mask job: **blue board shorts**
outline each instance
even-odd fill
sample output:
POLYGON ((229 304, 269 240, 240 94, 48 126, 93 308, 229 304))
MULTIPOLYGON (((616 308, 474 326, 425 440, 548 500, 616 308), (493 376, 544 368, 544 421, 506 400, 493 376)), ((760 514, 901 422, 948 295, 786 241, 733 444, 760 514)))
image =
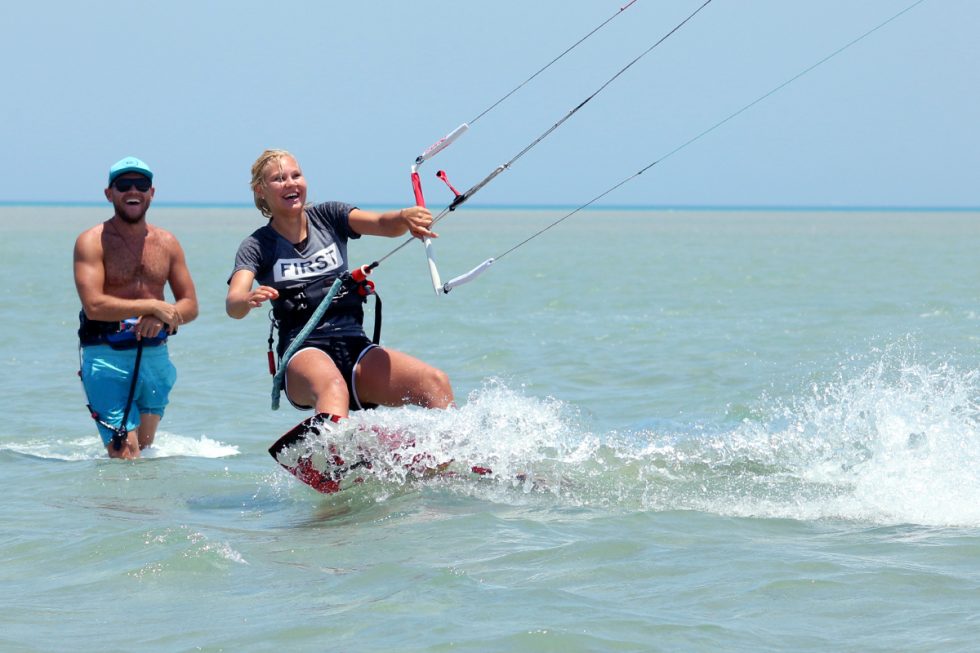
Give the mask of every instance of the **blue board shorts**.
MULTIPOLYGON (((136 358, 136 349, 116 350, 107 345, 93 345, 81 347, 81 380, 91 408, 102 422, 115 426, 121 423, 130 389, 132 375, 136 358)), ((140 425, 140 414, 150 414, 162 416, 169 401, 169 394, 176 380, 176 369, 169 358, 167 346, 162 344, 157 346, 143 348, 139 372, 131 409, 127 418, 126 431, 133 431, 140 425)), ((105 445, 109 445, 114 432, 97 421, 97 428, 105 445)))

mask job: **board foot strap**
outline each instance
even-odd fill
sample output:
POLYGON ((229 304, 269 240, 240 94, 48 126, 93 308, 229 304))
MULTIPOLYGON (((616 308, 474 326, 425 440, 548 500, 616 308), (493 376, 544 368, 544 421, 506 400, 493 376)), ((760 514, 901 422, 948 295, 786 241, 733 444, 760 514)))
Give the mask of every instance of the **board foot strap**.
POLYGON ((328 494, 339 492, 341 488, 341 481, 350 471, 360 467, 370 468, 370 462, 361 458, 349 464, 340 456, 335 445, 326 442, 324 436, 336 430, 340 417, 327 413, 319 413, 300 422, 277 440, 269 449, 270 455, 285 469, 302 482, 322 493, 328 494), (307 441, 310 437, 324 441, 324 452, 316 456, 319 465, 314 463, 313 449, 307 441))

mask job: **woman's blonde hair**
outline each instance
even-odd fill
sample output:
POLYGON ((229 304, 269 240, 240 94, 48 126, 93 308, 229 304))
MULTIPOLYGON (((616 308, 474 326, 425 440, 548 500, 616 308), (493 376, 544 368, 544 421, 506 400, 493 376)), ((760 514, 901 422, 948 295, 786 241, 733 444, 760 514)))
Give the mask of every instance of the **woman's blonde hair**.
POLYGON ((296 159, 289 151, 278 149, 266 149, 253 164, 251 170, 252 176, 250 185, 253 191, 254 203, 264 217, 271 219, 273 217, 271 209, 265 199, 261 197, 257 190, 264 184, 264 172, 266 167, 274 161, 279 165, 281 171, 281 159, 285 157, 296 159))

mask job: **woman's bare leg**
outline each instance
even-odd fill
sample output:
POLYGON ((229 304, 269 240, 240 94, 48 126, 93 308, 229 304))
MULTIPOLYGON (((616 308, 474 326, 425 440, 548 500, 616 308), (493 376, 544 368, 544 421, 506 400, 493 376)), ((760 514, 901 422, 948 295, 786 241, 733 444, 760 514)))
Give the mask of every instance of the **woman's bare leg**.
POLYGON ((387 406, 397 406, 412 404, 430 408, 446 408, 454 405, 453 391, 448 377, 443 371, 409 355, 394 350, 375 347, 365 354, 355 369, 355 386, 361 403, 374 403, 387 406))
POLYGON ((299 405, 314 406, 317 413, 324 412, 341 417, 347 417, 349 410, 349 398, 346 383, 333 361, 327 354, 319 350, 310 348, 301 350, 290 358, 287 368, 287 394, 292 401, 299 405))

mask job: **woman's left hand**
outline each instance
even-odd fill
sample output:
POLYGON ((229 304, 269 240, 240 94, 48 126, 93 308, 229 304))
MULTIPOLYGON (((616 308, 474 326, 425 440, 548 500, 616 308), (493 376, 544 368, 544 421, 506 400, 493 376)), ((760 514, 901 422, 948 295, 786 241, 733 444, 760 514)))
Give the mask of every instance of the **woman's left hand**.
POLYGON ((399 216, 406 226, 409 232, 416 238, 438 238, 437 234, 429 229, 433 221, 432 215, 426 207, 419 206, 400 209, 399 216))

